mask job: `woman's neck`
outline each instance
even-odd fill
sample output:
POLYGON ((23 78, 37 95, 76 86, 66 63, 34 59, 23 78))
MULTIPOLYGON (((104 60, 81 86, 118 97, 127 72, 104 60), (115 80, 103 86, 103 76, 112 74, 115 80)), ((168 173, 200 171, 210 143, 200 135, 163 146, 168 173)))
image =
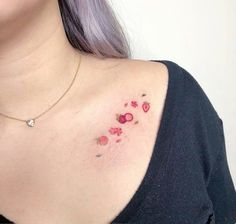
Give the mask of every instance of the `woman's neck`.
POLYGON ((62 23, 58 6, 55 1, 48 1, 49 3, 43 8, 37 10, 37 16, 27 15, 20 21, 11 21, 7 24, 0 24, 0 101, 0 112, 12 112, 11 115, 22 115, 29 111, 32 113, 41 110, 63 92, 68 86, 76 68, 77 58, 78 54, 68 41, 62 23))

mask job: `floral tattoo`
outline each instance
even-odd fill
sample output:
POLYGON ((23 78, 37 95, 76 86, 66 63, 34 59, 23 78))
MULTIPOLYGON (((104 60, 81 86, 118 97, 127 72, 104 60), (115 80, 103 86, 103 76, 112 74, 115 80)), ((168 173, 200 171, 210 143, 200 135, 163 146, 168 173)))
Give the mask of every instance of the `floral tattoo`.
MULTIPOLYGON (((111 142, 110 138, 108 136, 110 135, 114 137, 120 137, 115 139, 115 143, 119 143, 123 140, 122 139, 121 137, 124 131, 123 131, 122 127, 121 127, 116 124, 108 129, 107 131, 108 131, 107 135, 102 135, 96 139, 97 144, 101 146, 104 146, 111 142)), ((116 113, 115 116, 115 120, 122 126, 128 123, 137 125, 139 122, 136 118, 134 122, 134 116, 130 111, 120 114, 116 113)), ((137 100, 131 100, 130 103, 126 102, 122 105, 126 108, 128 108, 128 106, 130 106, 137 109, 139 108, 139 104, 137 100)), ((150 107, 150 103, 147 101, 142 101, 144 102, 140 103, 142 110, 146 113, 149 111, 150 107)), ((98 157, 98 158, 102 156, 102 154, 97 154, 96 157, 98 157)), ((141 97, 145 97, 146 95, 144 92, 141 96, 141 97)))

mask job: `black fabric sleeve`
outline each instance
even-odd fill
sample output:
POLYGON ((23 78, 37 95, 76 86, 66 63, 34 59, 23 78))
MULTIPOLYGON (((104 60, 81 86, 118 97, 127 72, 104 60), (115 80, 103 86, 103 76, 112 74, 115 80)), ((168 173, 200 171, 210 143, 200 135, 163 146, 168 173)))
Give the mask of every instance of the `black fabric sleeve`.
POLYGON ((13 224, 13 222, 5 218, 4 216, 0 215, 0 224, 8 224, 12 223, 13 224))
POLYGON ((228 165, 226 152, 224 132, 223 127, 223 123, 220 118, 220 123, 222 142, 220 150, 214 163, 213 167, 208 184, 207 189, 209 196, 212 201, 216 224, 236 224, 236 193, 234 185, 231 176, 228 165))

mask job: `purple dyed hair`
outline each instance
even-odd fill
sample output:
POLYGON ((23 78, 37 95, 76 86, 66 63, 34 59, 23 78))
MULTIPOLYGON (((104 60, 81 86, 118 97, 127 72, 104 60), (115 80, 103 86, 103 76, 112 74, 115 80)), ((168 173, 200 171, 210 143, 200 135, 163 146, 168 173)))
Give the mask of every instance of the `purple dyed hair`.
POLYGON ((131 56, 130 46, 122 28, 117 19, 114 12, 111 7, 106 0, 58 0, 59 5, 64 26, 67 37, 72 46, 82 51, 94 54, 100 57, 128 58, 132 57, 131 56))

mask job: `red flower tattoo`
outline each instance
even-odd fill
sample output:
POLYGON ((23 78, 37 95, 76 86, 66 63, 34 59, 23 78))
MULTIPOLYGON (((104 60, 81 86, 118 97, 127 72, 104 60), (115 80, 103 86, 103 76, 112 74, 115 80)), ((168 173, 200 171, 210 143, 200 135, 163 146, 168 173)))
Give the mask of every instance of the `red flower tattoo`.
POLYGON ((109 129, 109 133, 113 135, 117 134, 119 136, 123 133, 121 128, 117 127, 119 128, 115 128, 112 127, 109 129))
POLYGON ((127 120, 126 119, 124 115, 120 114, 116 114, 116 119, 118 122, 123 124, 126 123, 127 120))
POLYGON ((109 141, 107 136, 99 136, 101 137, 97 138, 97 144, 104 145, 106 145, 108 142, 109 141))
POLYGON ((137 101, 131 101, 131 106, 136 108, 137 106, 138 108, 138 105, 137 101))
POLYGON ((124 115, 122 114, 116 114, 116 119, 118 122, 123 124, 127 122, 128 120, 128 122, 133 120, 133 115, 130 113, 125 113, 124 115))
POLYGON ((132 121, 133 119, 133 115, 131 113, 127 113, 123 116, 125 116, 126 121, 132 121))

